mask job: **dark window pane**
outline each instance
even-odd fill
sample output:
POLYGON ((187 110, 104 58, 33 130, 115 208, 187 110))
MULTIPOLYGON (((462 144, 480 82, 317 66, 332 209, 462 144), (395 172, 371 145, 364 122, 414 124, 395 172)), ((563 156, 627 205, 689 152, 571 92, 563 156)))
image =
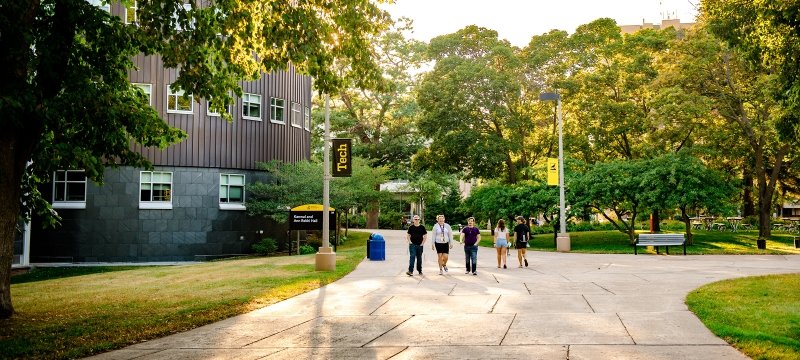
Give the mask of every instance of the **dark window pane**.
POLYGON ((242 187, 234 186, 230 186, 229 191, 228 198, 230 202, 242 202, 243 200, 243 189, 242 187))
POLYGON ((67 201, 85 201, 85 183, 79 182, 81 183, 67 183, 67 201))
POLYGON ((56 183, 55 186, 54 201, 65 201, 66 199, 65 183, 56 183))
POLYGON ((67 180, 70 181, 78 181, 82 182, 85 181, 85 172, 83 171, 69 171, 71 172, 67 172, 67 180))

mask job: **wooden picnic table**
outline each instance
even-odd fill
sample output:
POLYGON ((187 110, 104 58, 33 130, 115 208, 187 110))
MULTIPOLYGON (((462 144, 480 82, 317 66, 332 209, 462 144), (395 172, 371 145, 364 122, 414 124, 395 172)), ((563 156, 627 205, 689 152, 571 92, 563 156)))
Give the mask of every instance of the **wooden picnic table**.
POLYGON ((741 223, 742 219, 742 217, 727 217, 726 219, 731 225, 731 229, 733 232, 737 232, 738 230, 739 224, 741 223))

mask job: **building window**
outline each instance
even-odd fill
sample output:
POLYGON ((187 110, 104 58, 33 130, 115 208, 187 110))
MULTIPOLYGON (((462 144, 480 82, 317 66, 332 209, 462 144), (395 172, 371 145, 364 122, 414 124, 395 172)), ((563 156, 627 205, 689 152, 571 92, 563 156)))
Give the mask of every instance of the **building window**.
POLYGON ((152 105, 152 86, 151 84, 137 83, 132 84, 144 92, 148 99, 148 105, 152 105))
POLYGON ((220 184, 219 197, 220 209, 227 210, 245 210, 244 202, 245 176, 242 174, 220 174, 220 184))
POLYGON ((311 126, 311 115, 309 107, 305 107, 304 119, 305 119, 304 123, 304 127, 306 130, 310 130, 311 126))
POLYGON ((291 122, 292 126, 297 127, 302 127, 302 113, 300 104, 296 103, 292 103, 291 106, 291 122))
MULTIPOLYGON (((209 100, 207 102, 207 109, 206 109, 208 117, 209 116, 213 116, 218 117, 222 115, 211 108, 212 102, 213 101, 209 100)), ((228 107, 225 108, 226 112, 230 112, 228 107)))
POLYGON ((110 4, 108 3, 103 4, 103 1, 101 0, 87 0, 90 4, 100 8, 110 13, 111 9, 110 8, 110 4))
MULTIPOLYGON (((179 31, 184 31, 183 27, 180 23, 179 16, 177 12, 179 10, 175 10, 177 11, 173 13, 172 17, 175 24, 175 29, 179 31)), ((192 10, 192 5, 188 3, 184 3, 182 5, 184 17, 188 17, 188 12, 192 10)), ((195 25, 194 19, 190 19, 191 21, 190 20, 189 30, 194 29, 195 25)))
POLYGON ((285 123, 284 116, 284 100, 277 98, 271 98, 270 109, 270 121, 278 123, 285 123))
POLYGON ((311 129, 311 110, 307 107, 306 106, 306 111, 304 115, 305 117, 305 125, 304 125, 306 129, 307 130, 311 129))
POLYGON ((244 119, 255 120, 261 120, 261 96, 256 94, 244 93, 242 97, 243 106, 242 109, 242 115, 244 119))
POLYGON ((52 208, 58 208, 86 209, 86 203, 87 181, 84 170, 59 170, 54 172, 53 179, 53 191, 52 208))
POLYGON ((173 91, 169 85, 167 88, 167 113, 180 113, 189 114, 193 113, 193 95, 184 96, 185 92, 183 90, 177 91, 173 91))
POLYGON ((173 172, 142 171, 140 174, 140 190, 139 209, 172 209, 172 198, 171 193, 173 172))
POLYGON ((138 9, 138 5, 136 0, 133 0, 125 9, 124 15, 125 23, 128 24, 133 24, 137 23, 138 19, 137 13, 138 9))

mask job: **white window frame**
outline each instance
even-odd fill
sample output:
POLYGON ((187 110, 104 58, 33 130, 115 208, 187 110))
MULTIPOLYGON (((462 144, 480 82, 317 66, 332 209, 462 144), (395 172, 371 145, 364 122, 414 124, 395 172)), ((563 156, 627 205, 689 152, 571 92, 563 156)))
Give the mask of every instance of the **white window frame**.
POLYGON ((298 103, 292 102, 291 105, 291 124, 293 127, 302 128, 302 108, 300 104, 298 103))
POLYGON ((166 209, 170 210, 173 208, 172 201, 174 199, 173 188, 174 176, 173 172, 161 171, 140 171, 138 199, 139 201, 139 209, 166 209), (153 201, 153 192, 152 188, 154 184, 169 184, 169 201, 153 201), (153 181, 153 176, 157 174, 169 174, 169 183, 153 181), (142 200, 142 192, 144 183, 150 184, 150 200, 142 200), (146 182, 142 181, 145 174, 149 174, 150 180, 146 182))
POLYGON ((167 113, 188 114, 193 114, 194 110, 193 108, 194 102, 193 95, 188 95, 189 106, 189 110, 181 110, 176 107, 181 103, 179 102, 185 93, 185 91, 181 90, 178 92, 173 92, 169 84, 167 87, 167 98, 166 103, 167 109, 167 113), (170 99, 171 97, 175 99, 176 109, 170 109, 170 99))
POLYGON ((304 129, 306 130, 310 130, 311 126, 311 116, 310 109, 309 107, 305 107, 304 118, 304 129))
POLYGON ((146 83, 135 83, 131 84, 137 87, 143 91, 144 93, 148 95, 148 105, 152 106, 152 84, 146 83))
POLYGON ((261 101, 262 96, 258 94, 248 93, 242 93, 242 118, 249 120, 262 121, 262 109, 263 107, 261 101), (252 105, 257 104, 258 108, 258 115, 257 117, 249 115, 250 111, 250 106, 254 106, 252 105), (259 99, 256 103, 255 98, 259 99))
POLYGON ((53 208, 66 209, 86 209, 87 185, 88 182, 84 170, 58 170, 53 173, 52 201, 51 203, 53 208), (69 184, 79 184, 83 183, 83 200, 66 200, 68 197, 69 184), (83 181, 71 180, 69 178, 69 173, 83 173, 83 181), (65 199, 61 200, 57 200, 56 197, 57 192, 56 190, 58 186, 63 186, 65 199), (64 181, 58 181, 57 175, 60 171, 64 173, 64 181))
POLYGON ((136 0, 134 0, 131 6, 125 6, 123 16, 124 14, 124 19, 123 19, 126 24, 134 24, 138 23, 138 4, 136 0), (131 22, 128 21, 128 12, 131 8, 133 11, 133 21, 131 22))
POLYGON ((274 123, 285 124, 285 100, 281 98, 276 98, 272 97, 274 98, 270 98, 270 121, 274 123), (277 114, 279 108, 281 114, 280 119, 277 119, 277 114), (278 101, 280 101, 280 105, 277 104, 278 101))
POLYGON ((106 2, 107 3, 103 4, 103 0, 87 0, 90 4, 95 6, 106 11, 106 12, 110 13, 111 11, 110 3, 106 2))
POLYGON ((246 178, 244 174, 224 173, 220 173, 220 183, 219 210, 246 210, 245 200, 246 178), (242 198, 241 202, 237 202, 223 201, 222 192, 224 191, 229 200, 230 187, 240 185, 230 185, 230 177, 241 177, 242 181, 241 190, 242 188, 242 198))

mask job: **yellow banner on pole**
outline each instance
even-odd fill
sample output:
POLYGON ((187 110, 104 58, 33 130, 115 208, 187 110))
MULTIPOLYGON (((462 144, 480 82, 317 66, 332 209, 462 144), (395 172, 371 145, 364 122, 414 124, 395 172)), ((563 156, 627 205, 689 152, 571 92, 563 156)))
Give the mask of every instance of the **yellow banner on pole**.
POLYGON ((559 186, 559 179, 558 158, 547 158, 547 184, 551 186, 559 186))

